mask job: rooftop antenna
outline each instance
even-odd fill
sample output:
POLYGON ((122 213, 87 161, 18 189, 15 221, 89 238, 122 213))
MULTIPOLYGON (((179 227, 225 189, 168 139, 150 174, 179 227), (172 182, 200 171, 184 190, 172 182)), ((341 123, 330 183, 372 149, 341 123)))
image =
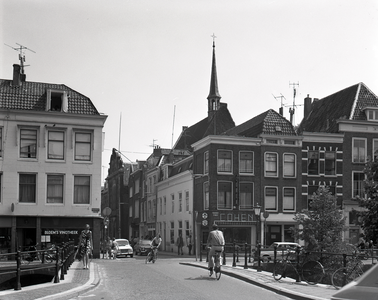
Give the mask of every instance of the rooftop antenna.
POLYGON ((152 145, 149 146, 154 148, 152 149, 155 149, 155 141, 157 141, 157 139, 153 139, 153 141, 152 145))
POLYGON ((173 121, 172 133, 171 148, 172 150, 173 146, 174 131, 175 117, 175 111, 176 105, 174 105, 173 121))
POLYGON ((292 86, 293 86, 293 103, 292 107, 289 108, 290 117, 290 121, 293 125, 294 124, 294 120, 295 106, 296 106, 295 102, 296 94, 297 90, 296 87, 299 86, 299 82, 295 83, 290 83, 289 81, 289 87, 292 86))
POLYGON ((274 96, 272 93, 273 97, 277 100, 278 99, 280 99, 281 105, 279 111, 282 116, 283 116, 283 108, 285 105, 283 103, 283 99, 285 99, 286 101, 286 99, 282 94, 281 92, 280 95, 281 96, 274 96))
POLYGON ((28 50, 34 53, 36 53, 36 52, 18 43, 15 43, 20 47, 16 48, 6 44, 4 44, 11 48, 15 50, 20 52, 19 55, 20 64, 21 68, 21 74, 24 74, 24 67, 28 66, 29 65, 24 65, 25 59, 24 50, 28 50))

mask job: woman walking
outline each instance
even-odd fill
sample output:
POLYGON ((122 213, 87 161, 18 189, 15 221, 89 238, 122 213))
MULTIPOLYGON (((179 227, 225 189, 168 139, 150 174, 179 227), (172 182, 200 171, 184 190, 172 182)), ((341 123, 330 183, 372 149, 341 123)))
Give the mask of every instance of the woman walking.
POLYGON ((89 255, 91 255, 92 251, 92 233, 90 230, 90 225, 88 224, 87 223, 85 228, 81 233, 79 243, 79 252, 83 260, 83 265, 84 269, 88 269, 89 267, 89 255))

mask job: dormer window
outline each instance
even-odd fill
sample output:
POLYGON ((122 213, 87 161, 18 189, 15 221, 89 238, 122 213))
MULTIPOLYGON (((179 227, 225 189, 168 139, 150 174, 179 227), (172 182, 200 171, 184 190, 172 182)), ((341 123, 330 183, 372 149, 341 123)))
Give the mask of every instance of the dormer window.
POLYGON ((65 91, 48 89, 46 95, 47 93, 46 106, 46 111, 48 111, 67 112, 68 106, 68 101, 67 92, 65 91))
POLYGON ((367 107, 362 110, 365 112, 367 120, 370 121, 378 121, 378 107, 367 107))

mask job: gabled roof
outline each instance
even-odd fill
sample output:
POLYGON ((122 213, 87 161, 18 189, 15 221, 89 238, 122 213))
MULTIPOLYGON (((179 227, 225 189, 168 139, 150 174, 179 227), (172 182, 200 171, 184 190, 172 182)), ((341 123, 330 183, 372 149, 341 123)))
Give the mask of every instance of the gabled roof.
POLYGON ((272 109, 269 110, 229 130, 224 133, 227 135, 234 135, 248 137, 258 137, 263 134, 280 135, 297 135, 293 126, 289 121, 272 109))
POLYGON ((306 119, 303 119, 298 129, 298 132, 317 132, 338 133, 338 127, 337 120, 343 119, 354 120, 367 120, 363 109, 366 107, 378 107, 378 97, 368 89, 364 83, 360 83, 342 90, 324 98, 319 100, 315 100, 311 105, 311 110, 306 119))
POLYGON ((219 109, 212 117, 207 117, 193 125, 183 130, 181 134, 173 148, 174 149, 190 149, 192 144, 196 142, 209 135, 218 135, 235 126, 235 124, 228 109, 226 104, 222 103, 219 109))
POLYGON ((12 80, 8 80, 0 79, 0 109, 22 110, 45 111, 46 109, 47 90, 50 89, 65 91, 68 97, 68 108, 67 113, 91 115, 99 115, 99 113, 89 98, 75 91, 63 84, 55 84, 24 81, 21 86, 12 86, 12 80))

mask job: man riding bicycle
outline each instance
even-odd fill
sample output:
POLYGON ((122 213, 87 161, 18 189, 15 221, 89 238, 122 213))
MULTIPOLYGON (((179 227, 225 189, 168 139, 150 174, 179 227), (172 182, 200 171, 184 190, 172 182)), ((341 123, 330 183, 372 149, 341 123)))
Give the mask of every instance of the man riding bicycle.
POLYGON ((216 252, 219 251, 221 252, 220 255, 221 256, 223 252, 225 243, 224 237, 222 231, 219 231, 218 228, 217 224, 214 223, 212 226, 212 230, 209 234, 207 241, 207 248, 210 248, 209 255, 208 265, 208 269, 210 273, 210 277, 211 276, 213 272, 214 262, 214 258, 213 258, 216 252))
POLYGON ((153 251, 154 257, 156 257, 158 249, 162 241, 161 236, 159 233, 152 241, 151 243, 151 247, 153 251))

